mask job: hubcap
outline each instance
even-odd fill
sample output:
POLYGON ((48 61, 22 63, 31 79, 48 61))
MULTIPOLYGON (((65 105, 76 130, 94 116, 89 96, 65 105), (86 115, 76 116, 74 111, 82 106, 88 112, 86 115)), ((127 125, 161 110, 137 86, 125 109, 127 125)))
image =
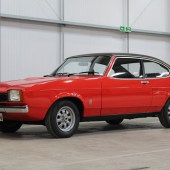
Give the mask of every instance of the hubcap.
POLYGON ((56 120, 57 125, 59 128, 61 130, 65 132, 66 132, 70 131, 73 127, 75 123, 75 115, 73 110, 71 110, 73 109, 67 106, 62 107, 57 113, 56 120))
POLYGON ((168 110, 167 112, 169 113, 167 113, 169 118, 170 120, 170 105, 169 104, 168 110))

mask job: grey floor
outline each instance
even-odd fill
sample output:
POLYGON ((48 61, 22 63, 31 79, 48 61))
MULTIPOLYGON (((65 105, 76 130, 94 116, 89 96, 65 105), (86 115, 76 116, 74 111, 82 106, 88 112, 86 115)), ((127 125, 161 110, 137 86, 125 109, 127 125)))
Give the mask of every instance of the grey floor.
POLYGON ((0 170, 34 170, 32 169, 41 170, 55 170, 59 169, 64 170, 146 170, 170 170, 170 129, 163 129, 157 118, 148 118, 146 119, 127 120, 118 126, 112 126, 108 125, 104 122, 99 122, 81 123, 77 133, 73 137, 66 139, 53 139, 48 133, 45 127, 41 126, 31 126, 25 125, 16 133, 11 135, 7 135, 0 133, 0 170))

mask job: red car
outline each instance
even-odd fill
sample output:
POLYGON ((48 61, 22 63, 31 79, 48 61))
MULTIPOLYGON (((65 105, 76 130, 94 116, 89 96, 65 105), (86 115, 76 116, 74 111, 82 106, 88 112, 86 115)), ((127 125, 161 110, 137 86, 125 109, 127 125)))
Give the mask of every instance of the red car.
POLYGON ((79 126, 79 122, 86 121, 103 120, 112 125, 120 124, 125 119, 130 119, 144 117, 158 117, 162 125, 168 129, 170 125, 170 66, 164 62, 158 59, 152 57, 136 54, 107 53, 103 54, 94 54, 75 56, 66 59, 62 65, 51 74, 43 77, 29 78, 22 80, 4 82, 0 83, 0 131, 2 132, 11 133, 16 131, 20 128, 22 124, 41 124, 45 125, 50 133, 55 137, 69 137, 73 135, 79 126))

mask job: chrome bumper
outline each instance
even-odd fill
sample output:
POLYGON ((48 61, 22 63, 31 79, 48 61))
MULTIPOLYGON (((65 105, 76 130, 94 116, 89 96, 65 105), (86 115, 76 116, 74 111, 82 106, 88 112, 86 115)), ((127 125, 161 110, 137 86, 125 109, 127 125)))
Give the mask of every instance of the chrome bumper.
POLYGON ((29 110, 27 105, 23 106, 1 106, 0 104, 0 113, 28 113, 29 110))

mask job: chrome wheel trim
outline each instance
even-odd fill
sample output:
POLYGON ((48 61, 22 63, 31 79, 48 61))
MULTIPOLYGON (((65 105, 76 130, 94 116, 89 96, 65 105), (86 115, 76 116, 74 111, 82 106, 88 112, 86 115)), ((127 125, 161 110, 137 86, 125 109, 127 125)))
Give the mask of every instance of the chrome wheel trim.
POLYGON ((170 118, 170 104, 168 107, 167 113, 169 120, 170 118))
POLYGON ((61 108, 57 113, 56 118, 56 122, 58 127, 61 131, 66 132, 70 131, 73 127, 75 123, 75 116, 74 112, 72 108, 68 106, 65 106, 61 108))

